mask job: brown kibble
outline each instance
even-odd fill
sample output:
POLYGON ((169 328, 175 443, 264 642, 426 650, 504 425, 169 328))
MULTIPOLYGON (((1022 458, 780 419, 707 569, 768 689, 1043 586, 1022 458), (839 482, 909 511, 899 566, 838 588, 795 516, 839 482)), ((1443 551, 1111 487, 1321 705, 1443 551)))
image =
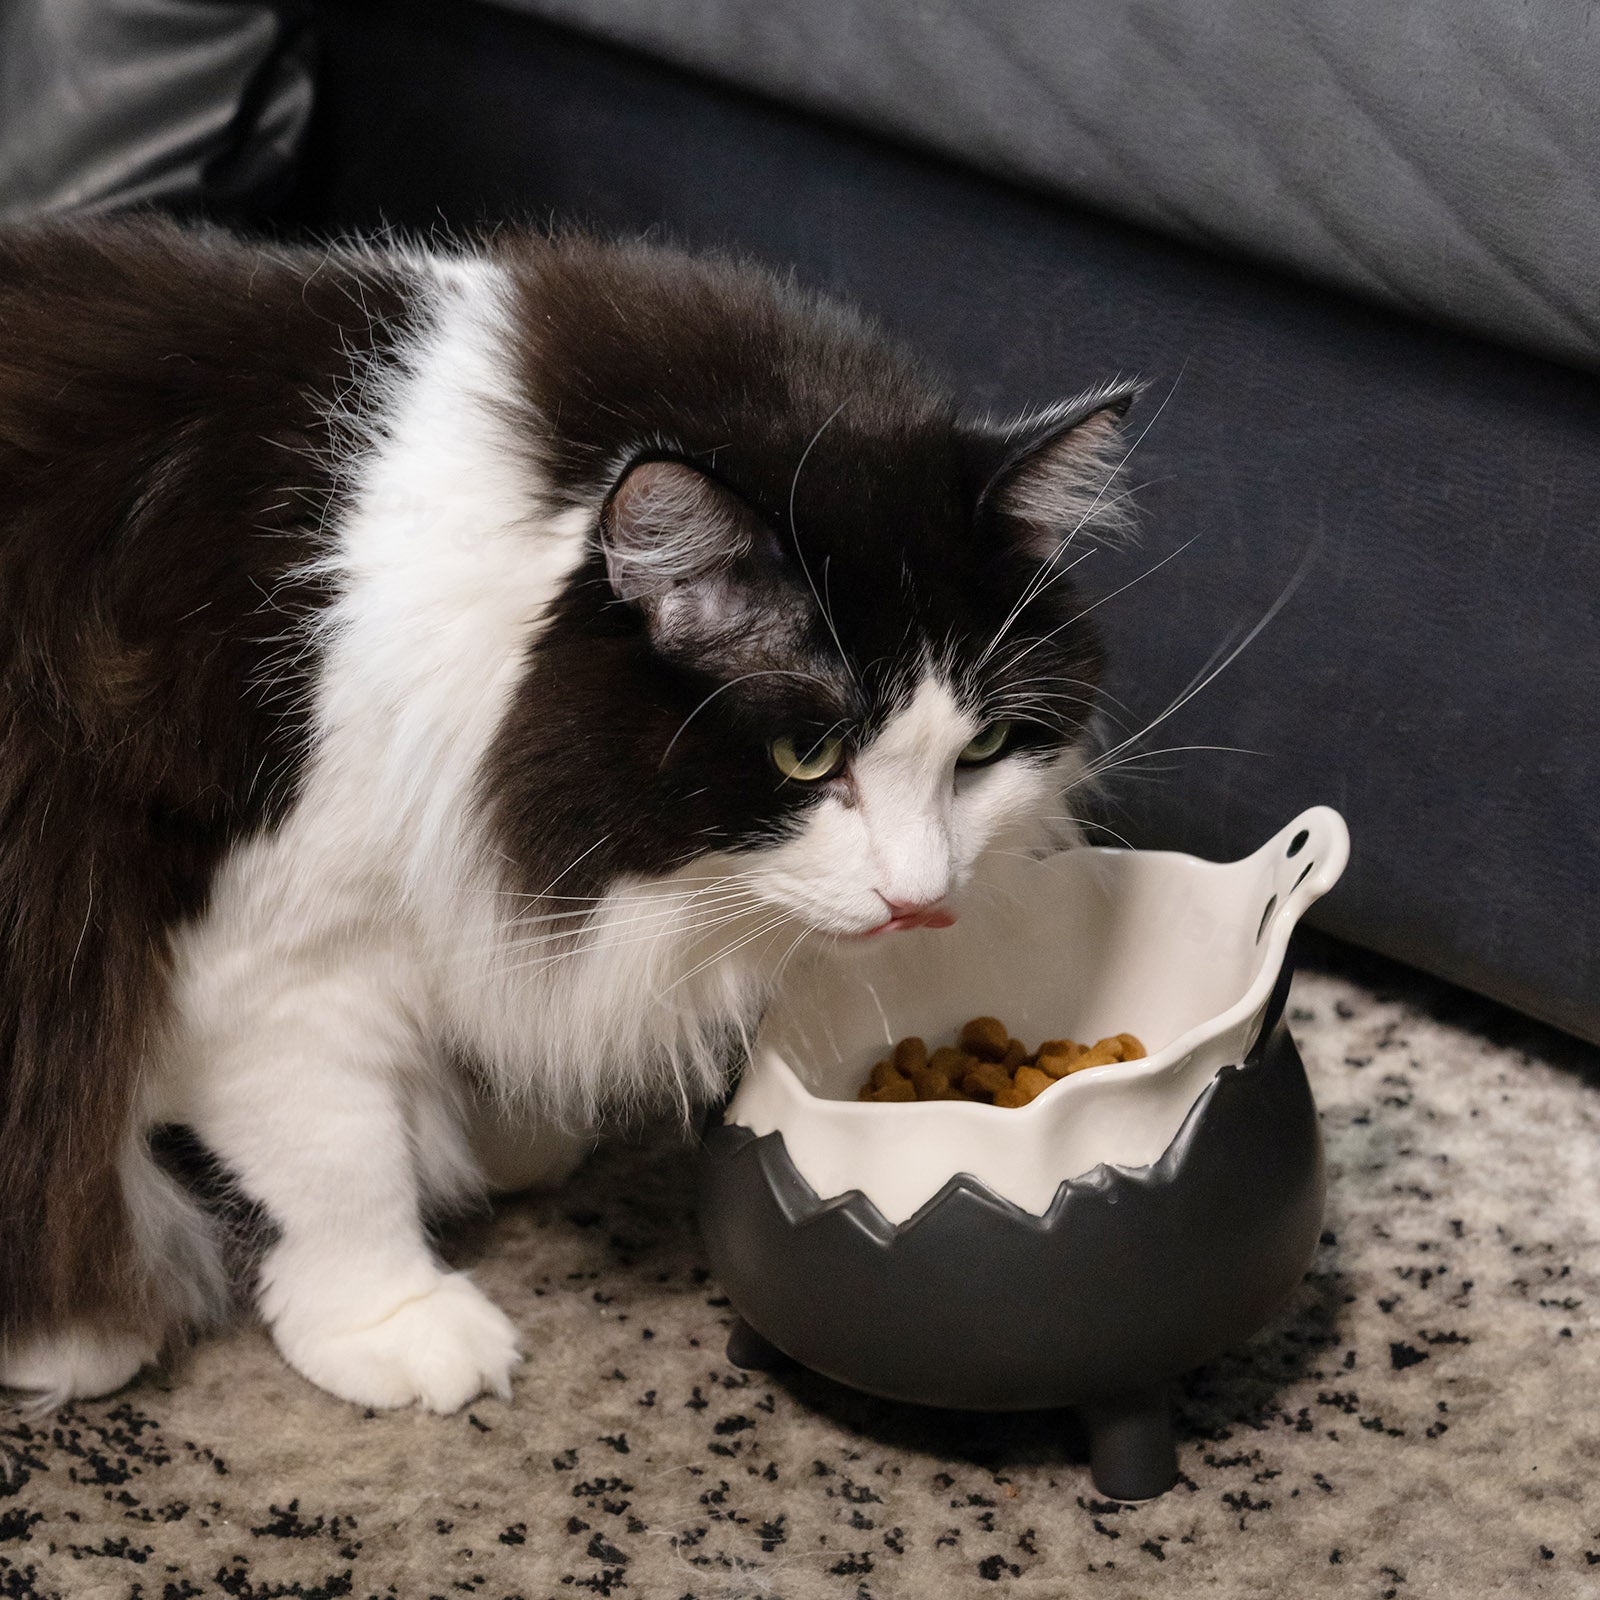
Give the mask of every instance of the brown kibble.
POLYGON ((969 1020, 960 1031, 957 1041, 964 1049, 986 1061, 998 1063, 1004 1057, 1010 1042, 1009 1030, 998 1019, 991 1017, 979 1017, 969 1020))
POLYGON ((1012 1086, 1011 1076, 999 1062, 979 1061, 960 1079, 960 1087, 970 1095, 992 1097, 1010 1090, 1012 1086))
POLYGON ((1022 1066, 1016 1071, 1013 1082, 1015 1093, 1021 1097, 1021 1103, 1028 1103, 1040 1093, 1051 1086, 1055 1080, 1048 1074, 1034 1067, 1022 1066))
POLYGON ((1049 1050, 1042 1046, 1036 1058, 1036 1066, 1053 1079, 1064 1077, 1072 1071, 1081 1057, 1087 1053, 1084 1046, 1068 1041, 1051 1041, 1049 1050))
POLYGON ((885 1059, 875 1064, 866 1083, 858 1095, 858 1100, 885 1102, 913 1102, 917 1097, 916 1089, 910 1078, 898 1071, 892 1061, 885 1059))
POLYGON ((1055 1081, 1046 1074, 1033 1067, 1025 1066, 1019 1068, 1010 1086, 995 1094, 994 1105, 1007 1108, 1018 1108, 1029 1103, 1055 1081))
POLYGON ((922 1100, 940 1099, 947 1096, 951 1087, 951 1079, 948 1072, 925 1063, 920 1066, 913 1066, 908 1075, 915 1087, 918 1098, 922 1100))
POLYGON ((914 1076, 917 1070, 927 1064, 928 1055, 923 1039, 912 1036, 901 1040, 894 1046, 892 1058, 894 1066, 903 1074, 914 1076))
POLYGON ((1004 1024, 994 1017, 975 1017, 960 1029, 958 1046, 942 1045, 929 1052, 923 1039, 912 1035, 895 1043, 891 1057, 876 1063, 856 1099, 884 1103, 947 1100, 987 1103, 1010 1109, 1027 1105, 1055 1081, 1086 1068, 1142 1059, 1147 1053, 1140 1039, 1128 1032, 1106 1037, 1090 1047, 1068 1039, 1047 1040, 1031 1055, 1023 1041, 1012 1038, 1004 1024))
POLYGON ((1101 1041, 1092 1046, 1072 1064, 1071 1070, 1075 1072, 1087 1068, 1116 1063, 1120 1058, 1120 1048, 1112 1041, 1101 1041))
POLYGON ((1069 1072, 1075 1072, 1087 1068, 1143 1058, 1147 1053, 1141 1041, 1134 1035, 1123 1033, 1102 1039, 1071 1062, 1069 1072))
POLYGON ((869 1087, 879 1089, 895 1078, 903 1077, 891 1060, 885 1059, 875 1063, 869 1076, 869 1087))
POLYGON ((1118 1063, 1124 1059, 1121 1036, 1110 1036, 1100 1040, 1071 1065, 1074 1072, 1090 1067, 1118 1063))
POLYGON ((899 1077, 890 1081, 880 1088, 870 1090, 866 1096, 870 1100, 886 1103, 914 1102, 918 1097, 915 1087, 908 1078, 899 1077))

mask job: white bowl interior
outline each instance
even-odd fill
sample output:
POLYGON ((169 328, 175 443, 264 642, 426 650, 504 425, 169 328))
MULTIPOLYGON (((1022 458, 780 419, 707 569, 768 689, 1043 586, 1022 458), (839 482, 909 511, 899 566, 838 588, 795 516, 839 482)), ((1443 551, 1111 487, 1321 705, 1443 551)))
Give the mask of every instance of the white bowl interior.
POLYGON ((1247 1053, 1298 916, 1336 881, 1347 859, 1348 838, 1337 812, 1314 807, 1246 859, 1223 865, 1176 853, 1081 849, 1035 861, 997 856, 963 898, 962 916, 954 928, 895 934, 810 965, 788 984, 767 1018, 728 1117, 759 1132, 783 1131, 791 1158, 820 1196, 860 1187, 893 1222, 905 1220, 956 1172, 969 1172, 1027 1209, 1042 1213, 1060 1182, 1106 1162, 1135 1167, 1156 1160, 1215 1071, 1247 1053), (1089 1041, 1124 1030, 1138 1035, 1150 1053, 1145 1060, 1077 1073, 1020 1110, 951 1101, 882 1106, 854 1098, 871 1065, 899 1038, 917 1033, 932 1047, 950 1041, 963 1021, 980 1013, 997 1016, 1031 1047, 1052 1036, 1089 1041))
MULTIPOLYGON (((787 993, 765 1036, 812 1095, 853 1101, 866 1072, 899 1038, 918 1033, 933 1047, 952 1042, 959 1025, 975 1015, 995 1015, 1032 1048, 1046 1038, 1068 1037, 1088 1042, 1122 1031, 1135 1033, 1152 1053, 1226 1010, 1243 995, 1272 953, 1265 935, 1267 908, 1279 886, 1217 866, 1160 854, 1087 849, 1054 856, 979 887, 977 893, 1002 897, 989 906, 973 908, 953 929, 886 937, 858 959, 816 971, 810 992, 787 993)), ((1288 859, 1274 878, 1291 880, 1300 870, 1288 859)))

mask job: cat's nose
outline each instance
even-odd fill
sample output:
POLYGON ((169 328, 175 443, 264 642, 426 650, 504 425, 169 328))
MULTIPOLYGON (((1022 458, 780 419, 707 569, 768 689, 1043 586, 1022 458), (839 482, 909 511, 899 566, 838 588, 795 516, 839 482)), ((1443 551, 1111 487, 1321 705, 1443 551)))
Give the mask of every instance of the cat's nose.
POLYGON ((957 915, 940 901, 910 902, 892 900, 879 893, 891 913, 886 929, 945 928, 954 924, 957 915))

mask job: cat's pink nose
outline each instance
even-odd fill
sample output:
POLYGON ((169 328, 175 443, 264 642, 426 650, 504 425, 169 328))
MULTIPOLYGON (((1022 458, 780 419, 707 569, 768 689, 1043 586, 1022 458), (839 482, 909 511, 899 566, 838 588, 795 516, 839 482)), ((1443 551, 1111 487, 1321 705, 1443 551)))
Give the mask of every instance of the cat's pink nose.
POLYGON ((918 903, 893 901, 879 892, 890 912, 890 919, 884 930, 919 928, 944 928, 953 925, 957 919, 955 913, 938 901, 918 903))

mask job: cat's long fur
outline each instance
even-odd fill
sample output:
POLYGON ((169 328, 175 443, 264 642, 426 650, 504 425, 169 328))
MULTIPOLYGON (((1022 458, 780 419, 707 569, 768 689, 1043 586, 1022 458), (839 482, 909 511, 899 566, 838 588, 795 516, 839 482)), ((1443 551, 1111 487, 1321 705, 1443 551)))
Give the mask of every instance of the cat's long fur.
POLYGON ((1111 389, 1005 429, 961 420, 949 395, 857 318, 744 267, 647 248, 509 234, 480 252, 270 250, 146 221, 0 235, 0 1379, 59 1396, 112 1388, 226 1299, 211 1222, 150 1154, 152 1128, 190 1127, 273 1225, 258 1300, 288 1358, 317 1382, 366 1403, 452 1406, 507 1380, 515 1332, 468 1281, 437 1266, 420 1228, 426 1206, 563 1168, 596 1113, 617 1102, 693 1101, 712 1091, 781 961, 815 934, 845 935, 958 889, 990 846, 1044 839, 1076 760, 1100 659, 1062 574, 1061 540, 1114 517, 1115 424, 1127 394, 1111 389), (780 780, 764 752, 786 732, 849 739, 849 767, 816 787, 780 780), (1014 750, 982 773, 954 766, 961 744, 997 715, 1015 722, 1014 750), (498 1157, 472 1131, 495 1127, 498 1157))

